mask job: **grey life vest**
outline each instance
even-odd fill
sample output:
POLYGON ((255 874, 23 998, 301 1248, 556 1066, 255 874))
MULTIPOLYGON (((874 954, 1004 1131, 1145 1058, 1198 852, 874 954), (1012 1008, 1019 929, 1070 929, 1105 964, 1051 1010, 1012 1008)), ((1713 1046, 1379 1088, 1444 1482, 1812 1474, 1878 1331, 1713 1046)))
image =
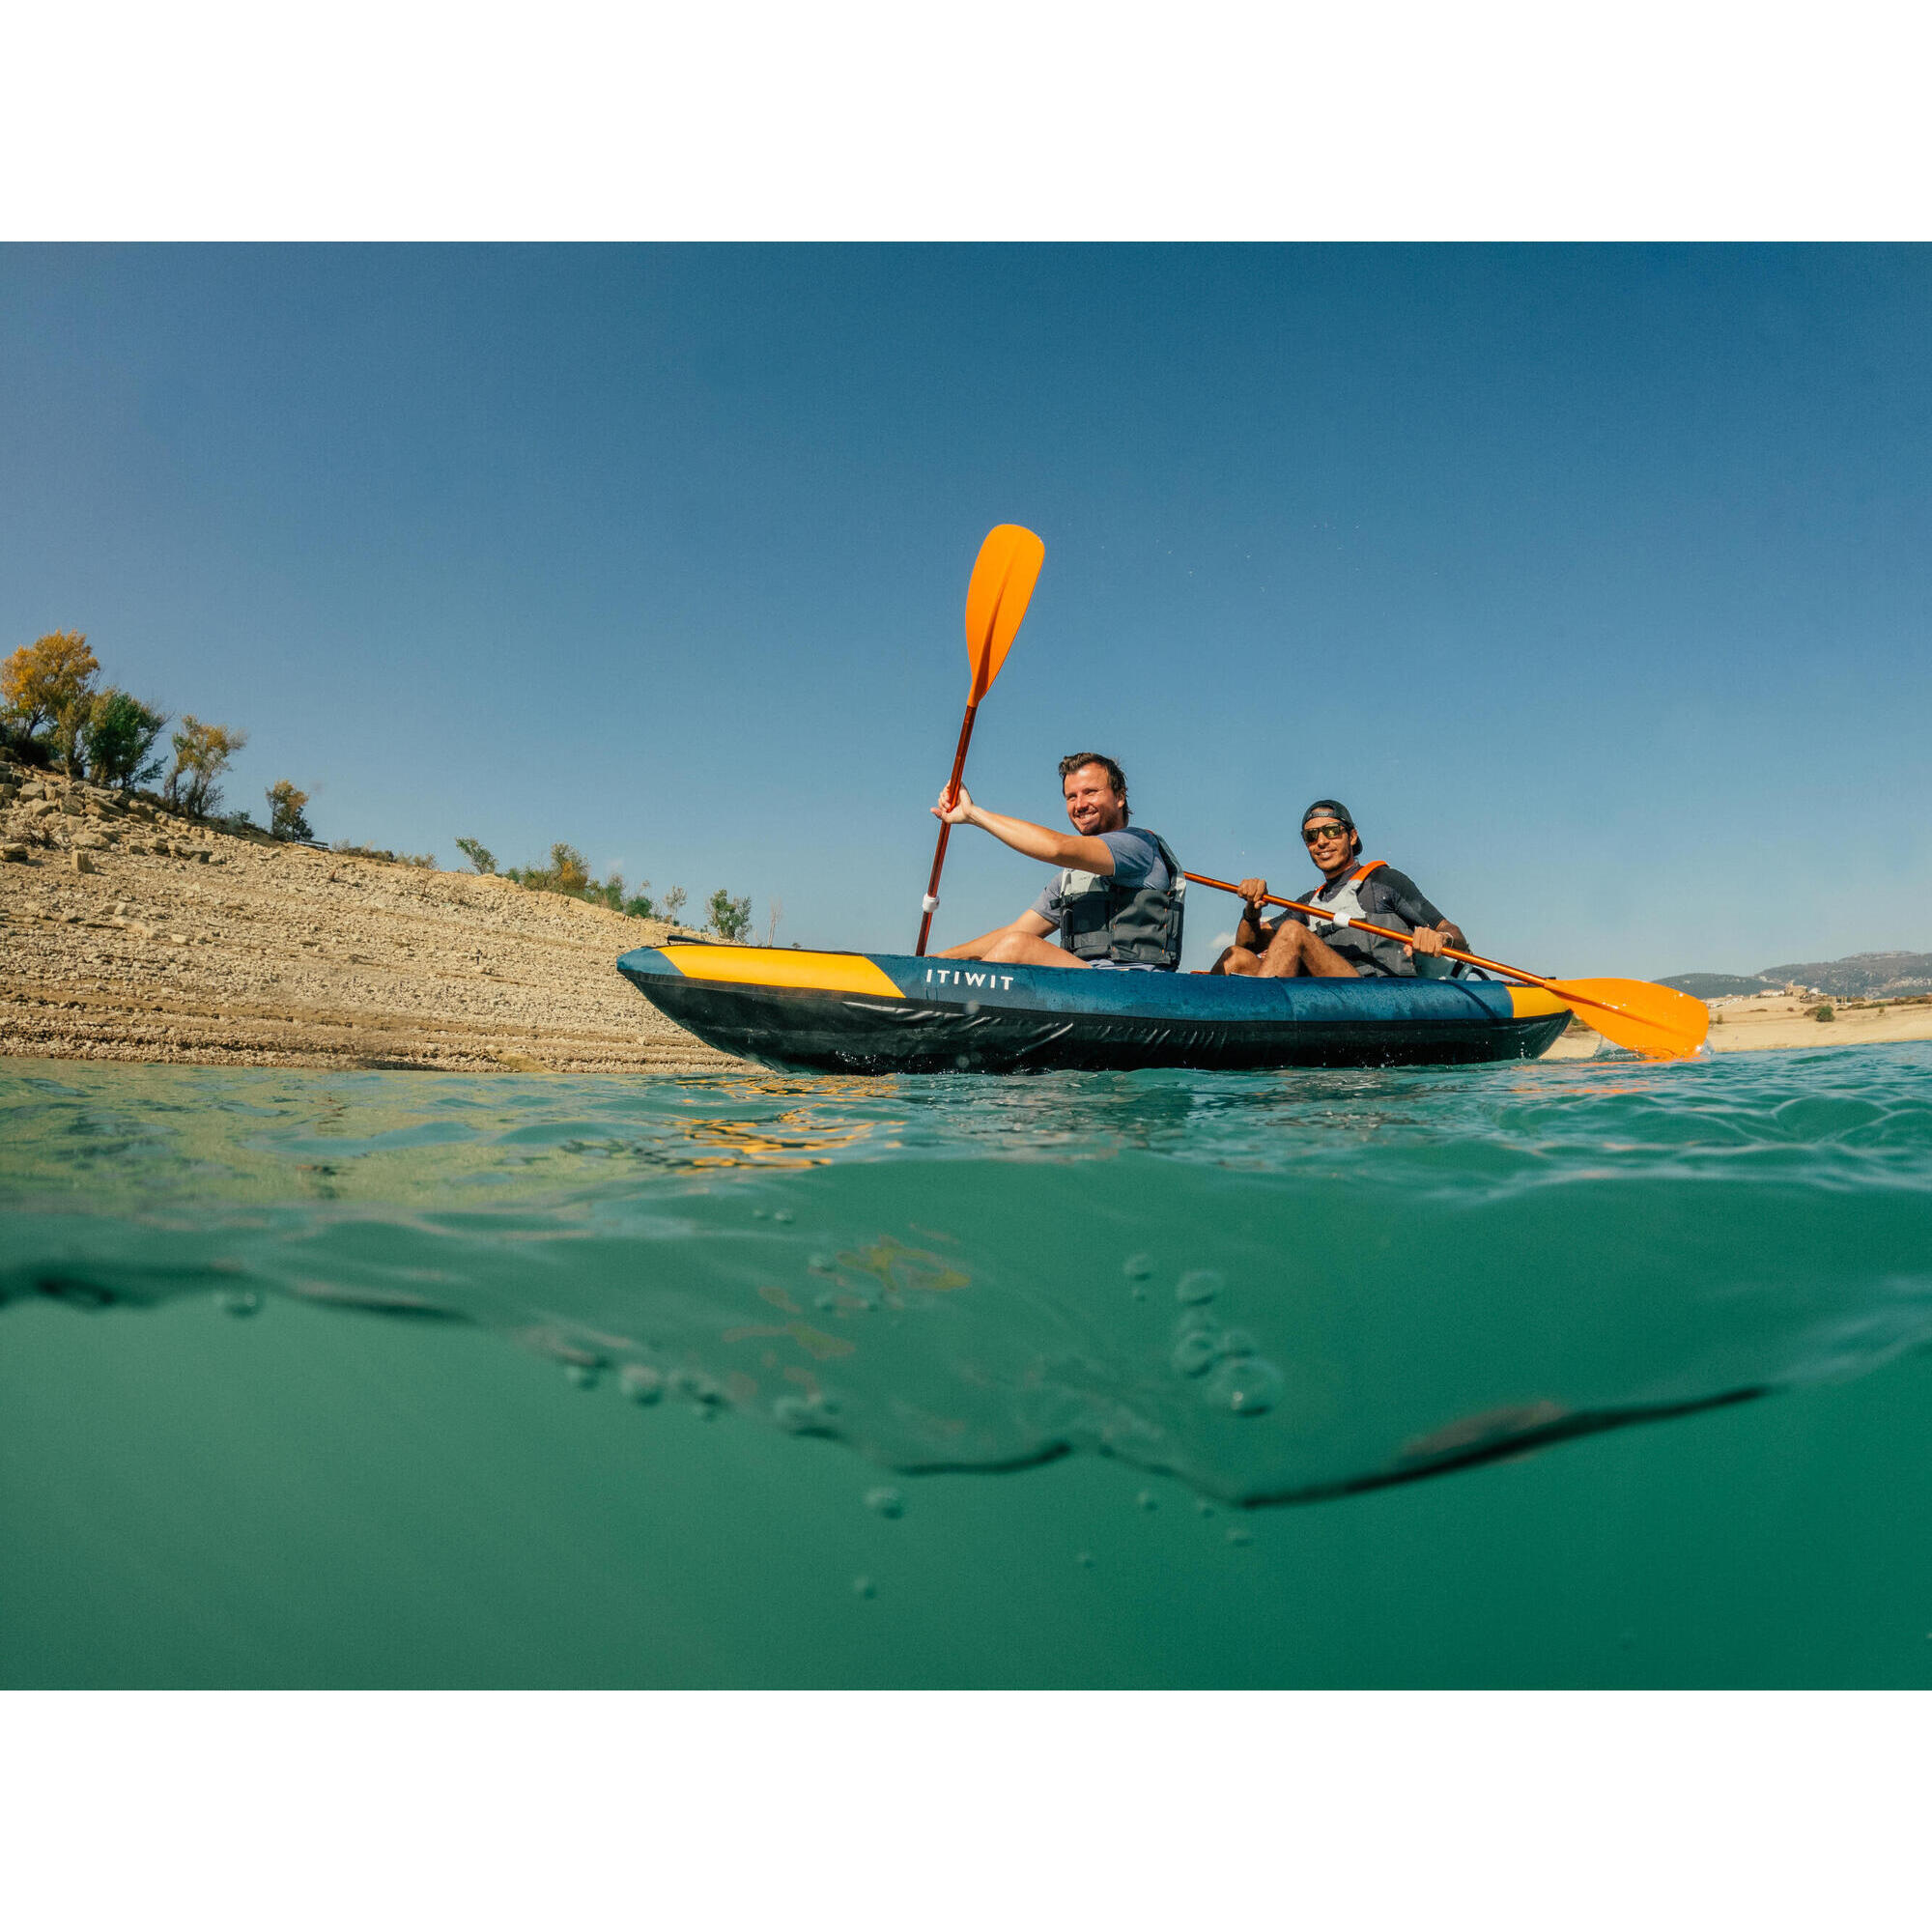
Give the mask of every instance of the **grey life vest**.
POLYGON ((1158 835, 1151 834, 1172 882, 1167 889, 1118 886, 1112 877, 1072 869, 1062 871, 1058 889, 1062 909, 1059 943, 1078 958, 1178 970, 1181 956, 1185 885, 1179 861, 1158 835))
POLYGON ((1412 930, 1407 922, 1389 908, 1369 916, 1360 903, 1360 887, 1370 874, 1388 864, 1381 860, 1361 865, 1329 895, 1309 897, 1308 904, 1321 906, 1329 917, 1310 920, 1311 929, 1360 972, 1367 966, 1374 973, 1393 976, 1448 977, 1455 972, 1455 962, 1436 956, 1415 954, 1395 942, 1356 930, 1354 923, 1366 918, 1390 930, 1412 930))

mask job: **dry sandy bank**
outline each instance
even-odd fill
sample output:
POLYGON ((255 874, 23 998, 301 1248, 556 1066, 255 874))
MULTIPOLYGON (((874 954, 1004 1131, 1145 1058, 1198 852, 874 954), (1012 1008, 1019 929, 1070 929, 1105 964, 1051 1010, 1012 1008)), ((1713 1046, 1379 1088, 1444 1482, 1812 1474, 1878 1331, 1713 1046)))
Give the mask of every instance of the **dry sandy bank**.
POLYGON ((712 1071, 741 1066, 660 1016, 613 969, 618 952, 662 939, 671 928, 495 879, 335 855, 212 830, 85 785, 70 786, 0 764, 0 1054, 217 1064, 467 1069, 712 1071))

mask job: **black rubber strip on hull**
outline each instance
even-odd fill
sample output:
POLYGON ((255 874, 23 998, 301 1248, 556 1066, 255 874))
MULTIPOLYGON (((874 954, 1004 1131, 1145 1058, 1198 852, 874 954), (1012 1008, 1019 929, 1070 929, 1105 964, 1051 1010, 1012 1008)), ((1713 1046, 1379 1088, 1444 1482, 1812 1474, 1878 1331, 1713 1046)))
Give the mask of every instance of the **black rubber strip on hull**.
POLYGON ((852 994, 626 975, 660 1010, 714 1048, 781 1070, 884 1074, 965 1071, 1006 1073, 1182 1067, 1221 1070, 1458 1065, 1536 1059, 1568 1025, 1568 1012, 1511 1020, 1416 1018, 1342 1024, 1306 1021, 1201 1022, 1002 1009, 982 1003, 971 1013, 961 1004, 888 1003, 852 994))

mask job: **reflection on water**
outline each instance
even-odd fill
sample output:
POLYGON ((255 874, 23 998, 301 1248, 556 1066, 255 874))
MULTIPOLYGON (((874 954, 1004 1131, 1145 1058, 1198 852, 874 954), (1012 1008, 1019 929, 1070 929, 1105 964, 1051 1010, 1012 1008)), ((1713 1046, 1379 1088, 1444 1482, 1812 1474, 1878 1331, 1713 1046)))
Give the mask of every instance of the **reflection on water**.
POLYGON ((390 1316, 479 1323, 644 1409, 667 1398, 843 1442, 894 1469, 1013 1468, 1074 1451, 1118 1456, 1241 1503, 1311 1499, 1519 1454, 1576 1435, 1867 1368, 1932 1336, 1932 1048, 1729 1057, 1677 1067, 1582 1063, 1510 1068, 860 1080, 294 1074, 8 1063, 0 1078, 0 1295, 53 1295, 102 1309, 218 1293, 237 1313, 287 1296, 390 1316))

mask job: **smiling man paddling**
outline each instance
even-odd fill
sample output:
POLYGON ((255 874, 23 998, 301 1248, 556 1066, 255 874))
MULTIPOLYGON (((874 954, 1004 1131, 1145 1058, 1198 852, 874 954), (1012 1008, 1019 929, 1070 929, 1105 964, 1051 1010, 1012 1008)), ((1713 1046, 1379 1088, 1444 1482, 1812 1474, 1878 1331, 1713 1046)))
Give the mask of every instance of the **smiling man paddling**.
POLYGON ((1185 884, 1179 862, 1159 835, 1128 826, 1127 783, 1118 763, 1103 754, 1084 752, 1063 759, 1059 767, 1072 836, 979 808, 962 786, 952 808, 943 793, 933 813, 950 825, 977 825, 1018 852, 1064 867, 1059 878, 1011 924, 948 950, 938 956, 1044 966, 1176 971, 1181 952, 1185 884))
POLYGON ((1322 884, 1305 897, 1310 904, 1329 908, 1345 918, 1361 918, 1407 935, 1402 942, 1289 911, 1273 925, 1263 923, 1261 902, 1269 891, 1265 879, 1244 879, 1237 887, 1246 903, 1234 942, 1208 971, 1261 977, 1378 977, 1441 976, 1453 969, 1440 955, 1445 945, 1467 951, 1468 939, 1430 902, 1408 877, 1379 861, 1360 864, 1361 839, 1350 814, 1338 800, 1321 799, 1303 814, 1302 835, 1311 857, 1324 875, 1322 884))

